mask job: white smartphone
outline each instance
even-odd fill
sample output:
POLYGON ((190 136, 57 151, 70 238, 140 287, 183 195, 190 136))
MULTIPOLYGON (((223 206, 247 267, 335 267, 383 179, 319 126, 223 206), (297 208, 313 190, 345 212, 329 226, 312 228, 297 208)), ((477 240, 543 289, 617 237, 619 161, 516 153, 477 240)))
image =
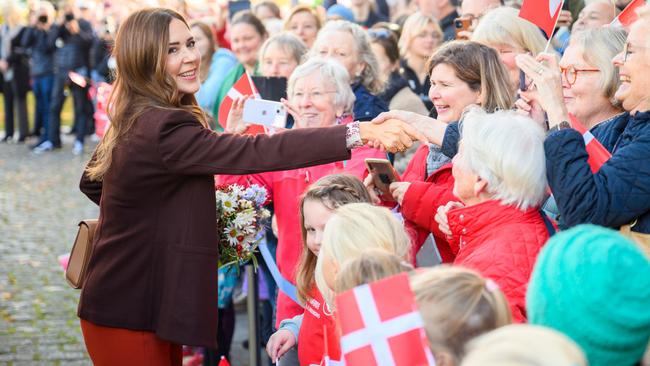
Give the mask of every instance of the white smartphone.
POLYGON ((286 126, 287 112, 286 108, 282 103, 278 102, 261 99, 248 99, 244 102, 243 115, 243 121, 246 123, 263 125, 273 127, 283 128, 286 126))

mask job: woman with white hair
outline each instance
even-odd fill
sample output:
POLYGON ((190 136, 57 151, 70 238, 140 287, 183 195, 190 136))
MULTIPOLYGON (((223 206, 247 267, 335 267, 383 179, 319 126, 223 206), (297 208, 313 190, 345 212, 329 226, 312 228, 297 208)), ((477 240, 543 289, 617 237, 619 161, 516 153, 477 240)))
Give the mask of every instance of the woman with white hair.
POLYGON ((521 116, 511 111, 500 111, 490 114, 477 109, 467 113, 462 124, 462 136, 458 153, 454 158, 452 172, 453 180, 453 193, 461 202, 451 202, 437 209, 436 221, 440 229, 459 250, 453 264, 476 270, 497 283, 509 301, 514 322, 524 322, 526 318, 525 301, 526 287, 539 251, 549 237, 548 228, 538 208, 545 198, 546 190, 544 143, 545 134, 542 128, 529 118, 521 116))
POLYGON ((490 11, 483 16, 472 35, 472 40, 489 46, 497 50, 502 61, 508 70, 513 91, 516 91, 519 87, 519 77, 520 71, 515 62, 515 57, 520 54, 529 54, 536 55, 544 50, 546 41, 538 27, 526 20, 519 17, 517 9, 506 7, 499 7, 490 11))
POLYGON ((340 62, 346 69, 349 75, 349 79, 356 99, 354 104, 353 113, 355 119, 361 121, 367 121, 371 120, 381 113, 388 110, 386 103, 378 95, 384 90, 384 83, 379 73, 379 67, 376 57, 371 48, 368 34, 358 24, 338 20, 328 22, 320 31, 311 52, 312 57, 317 56, 331 58, 340 62))
MULTIPOLYGON (((266 187, 269 193, 269 198, 273 203, 278 226, 278 236, 277 259, 279 269, 283 277, 295 284, 295 269, 299 259, 301 244, 298 200, 309 185, 326 175, 345 172, 352 174, 362 179, 365 172, 365 158, 386 158, 386 154, 376 149, 365 147, 352 150, 352 158, 347 161, 320 165, 308 168, 251 175, 221 177, 221 183, 237 183, 245 185, 253 183, 266 187)), ((337 62, 321 58, 311 58, 295 69, 288 81, 288 99, 285 103, 295 119, 294 129, 324 127, 352 122, 352 110, 355 98, 350 85, 347 71, 337 62)), ((276 318, 278 322, 302 313, 304 309, 280 291, 278 295, 276 318)), ((241 118, 243 99, 235 102, 229 116, 228 131, 241 132, 246 128, 242 125, 241 118)))

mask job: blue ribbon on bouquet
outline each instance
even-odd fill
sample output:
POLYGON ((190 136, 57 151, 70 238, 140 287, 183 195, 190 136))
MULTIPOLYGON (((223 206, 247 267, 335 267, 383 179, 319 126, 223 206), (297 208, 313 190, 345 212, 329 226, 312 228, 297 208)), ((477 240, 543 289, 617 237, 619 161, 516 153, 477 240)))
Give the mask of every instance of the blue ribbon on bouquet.
POLYGON ((274 280, 277 286, 284 294, 290 298, 296 303, 302 306, 298 300, 297 295, 297 290, 295 285, 288 280, 282 276, 276 263, 271 252, 270 251, 265 237, 261 239, 258 247, 263 258, 266 263, 270 273, 274 280))

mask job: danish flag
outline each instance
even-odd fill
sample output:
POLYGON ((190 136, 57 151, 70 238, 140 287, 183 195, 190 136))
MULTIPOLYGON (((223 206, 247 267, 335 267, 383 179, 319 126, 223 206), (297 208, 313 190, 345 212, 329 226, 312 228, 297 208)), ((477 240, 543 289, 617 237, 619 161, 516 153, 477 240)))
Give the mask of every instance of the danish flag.
MULTIPOLYGON (((260 97, 259 93, 247 71, 243 73, 237 82, 230 89, 220 104, 218 114, 218 121, 220 126, 224 129, 226 128, 227 120, 228 115, 234 101, 238 98, 248 95, 253 95, 257 98, 260 97)), ((250 125, 246 131, 246 133, 251 134, 264 133, 265 130, 264 126, 258 125, 250 125)))
POLYGON ((368 284, 362 285, 337 296, 337 306, 342 333, 341 348, 346 365, 383 366, 411 366, 436 365, 428 345, 422 319, 415 302, 415 298, 410 288, 408 274, 403 273, 392 277, 368 284))
POLYGON ((626 27, 628 27, 637 20, 638 16, 636 12, 637 8, 645 4, 647 2, 644 0, 634 0, 628 4, 625 8, 611 23, 611 25, 626 27))
POLYGON ((544 31, 549 39, 552 35, 562 6, 564 2, 563 0, 524 0, 518 16, 533 23, 539 27, 544 31))
POLYGON ((595 173, 611 158, 611 154, 591 133, 573 114, 569 114, 570 122, 571 126, 580 133, 582 134, 585 144, 586 150, 588 154, 588 163, 593 173, 595 173))

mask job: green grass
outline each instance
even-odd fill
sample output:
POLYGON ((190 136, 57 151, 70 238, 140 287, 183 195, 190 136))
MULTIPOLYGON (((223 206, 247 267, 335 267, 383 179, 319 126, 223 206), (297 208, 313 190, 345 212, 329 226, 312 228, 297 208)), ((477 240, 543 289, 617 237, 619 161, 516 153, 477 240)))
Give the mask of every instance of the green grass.
MULTIPOLYGON (((65 100, 61 115, 61 122, 62 126, 71 126, 73 121, 73 106, 72 95, 70 94, 65 100)), ((30 91, 27 96, 27 103, 29 126, 30 132, 33 128, 34 122, 35 101, 33 95, 30 91)), ((4 99, 0 103, 0 131, 4 132, 5 118, 4 103, 4 99)), ((17 117, 15 114, 14 119, 14 128, 17 133, 18 131, 18 124, 17 117)), ((16 114, 16 111, 13 112, 16 114)))

